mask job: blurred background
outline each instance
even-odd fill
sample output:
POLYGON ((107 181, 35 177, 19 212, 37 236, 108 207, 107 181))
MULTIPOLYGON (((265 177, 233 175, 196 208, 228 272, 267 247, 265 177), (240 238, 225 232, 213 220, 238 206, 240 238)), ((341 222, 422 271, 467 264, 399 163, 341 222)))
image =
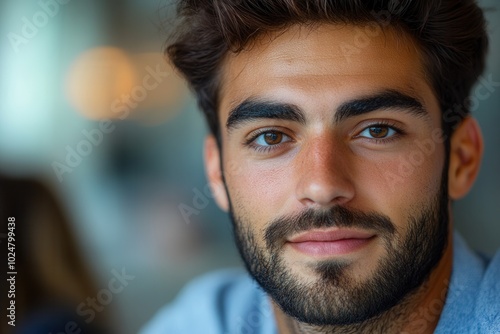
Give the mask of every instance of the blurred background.
MULTIPOLYGON (((202 160, 202 143, 207 130, 193 98, 182 81, 162 59, 162 48, 166 32, 160 25, 174 13, 169 1, 151 0, 78 1, 74 0, 0 1, 0 165, 2 200, 0 208, 18 213, 16 230, 27 240, 46 240, 45 244, 25 250, 26 261, 19 258, 18 289, 23 286, 63 296, 51 306, 63 326, 46 331, 60 332, 71 318, 80 326, 95 326, 116 333, 134 333, 191 278, 215 268, 241 265, 232 242, 230 224, 226 215, 217 209, 208 193, 202 160), (31 279, 43 281, 38 288, 32 286, 31 279)), ((472 192, 454 206, 456 226, 475 249, 491 255, 500 245, 500 131, 496 128, 500 122, 500 92, 497 86, 488 98, 480 100, 474 113, 483 128, 486 145, 485 157, 479 178, 472 192)), ((487 12, 491 44, 485 78, 500 79, 500 38, 500 11, 487 12)), ((41 296, 29 318, 36 324, 47 309, 41 296)), ((0 232, 0 247, 6 246, 6 228, 0 232)), ((496 0, 480 1, 482 7, 496 7, 496 0)), ((16 246, 19 251, 27 247, 20 239, 16 246)), ((8 224, 1 210, 3 224, 8 224)))

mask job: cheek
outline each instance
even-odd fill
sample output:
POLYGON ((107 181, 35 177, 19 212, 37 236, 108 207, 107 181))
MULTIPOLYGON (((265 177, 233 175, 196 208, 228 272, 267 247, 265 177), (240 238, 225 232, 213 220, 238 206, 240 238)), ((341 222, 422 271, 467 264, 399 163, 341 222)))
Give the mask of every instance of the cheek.
POLYGON ((439 192, 444 164, 444 147, 436 147, 435 151, 426 153, 416 148, 412 148, 405 153, 400 152, 396 155, 382 159, 372 159, 368 161, 364 159, 358 163, 356 186, 358 200, 363 208, 380 212, 387 214, 396 225, 403 225, 407 221, 408 213, 428 205, 430 200, 434 200, 434 196, 439 192))
POLYGON ((292 187, 293 183, 290 178, 292 169, 282 165, 273 166, 268 163, 262 162, 241 162, 236 169, 226 175, 226 180, 235 213, 256 226, 262 227, 278 216, 285 213, 284 210, 286 201, 290 198, 293 191, 292 187))

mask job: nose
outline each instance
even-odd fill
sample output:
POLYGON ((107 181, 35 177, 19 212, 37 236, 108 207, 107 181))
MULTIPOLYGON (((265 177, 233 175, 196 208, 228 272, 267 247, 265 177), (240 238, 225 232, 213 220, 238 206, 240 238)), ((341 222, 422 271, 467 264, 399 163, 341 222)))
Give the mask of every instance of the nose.
POLYGON ((347 203, 354 197, 355 190, 351 175, 353 171, 352 161, 350 149, 341 143, 339 139, 332 138, 332 136, 322 135, 314 138, 302 148, 297 157, 295 173, 298 180, 296 191, 296 195, 298 199, 303 205, 311 207, 326 208, 347 203))

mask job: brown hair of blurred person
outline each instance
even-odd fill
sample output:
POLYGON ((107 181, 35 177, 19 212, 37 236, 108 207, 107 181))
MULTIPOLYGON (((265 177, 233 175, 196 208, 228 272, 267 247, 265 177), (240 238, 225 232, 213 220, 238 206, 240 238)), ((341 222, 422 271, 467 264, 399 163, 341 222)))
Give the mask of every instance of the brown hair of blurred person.
MULTIPOLYGON (((88 297, 96 295, 97 290, 94 280, 81 255, 67 216, 54 193, 43 183, 34 179, 13 179, 0 175, 0 211, 3 221, 1 233, 5 234, 1 244, 3 254, 7 249, 7 217, 14 217, 16 222, 15 233, 15 258, 17 275, 15 283, 16 327, 7 326, 8 317, 2 321, 4 333, 9 333, 8 329, 14 329, 24 325, 33 319, 29 316, 38 312, 60 307, 66 308, 68 317, 62 319, 84 324, 84 334, 86 326, 76 311, 76 307, 88 297)), ((103 327, 103 314, 98 314, 93 323, 93 327, 103 327)), ((54 324, 53 332, 64 331, 64 323, 54 324)), ((2 293, 1 301, 4 306, 7 294, 2 293)))

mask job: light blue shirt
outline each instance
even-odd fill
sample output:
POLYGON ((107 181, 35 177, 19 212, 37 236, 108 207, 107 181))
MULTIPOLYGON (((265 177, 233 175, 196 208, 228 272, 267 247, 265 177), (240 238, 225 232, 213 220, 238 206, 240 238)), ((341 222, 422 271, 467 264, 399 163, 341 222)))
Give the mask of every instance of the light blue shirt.
MULTIPOLYGON (((278 333, 273 311, 266 295, 247 273, 241 270, 224 270, 208 274, 194 280, 185 287, 173 303, 163 308, 142 330, 141 334, 273 334, 278 333)), ((455 232, 454 237, 453 266, 448 292, 442 291, 445 302, 435 333, 441 334, 456 333, 500 334, 500 249, 490 261, 480 257, 471 251, 461 236, 455 232)), ((428 309, 415 310, 415 315, 422 315, 430 321, 421 320, 420 324, 415 320, 415 330, 422 329, 439 315, 438 311, 443 299, 438 298, 428 309)))

